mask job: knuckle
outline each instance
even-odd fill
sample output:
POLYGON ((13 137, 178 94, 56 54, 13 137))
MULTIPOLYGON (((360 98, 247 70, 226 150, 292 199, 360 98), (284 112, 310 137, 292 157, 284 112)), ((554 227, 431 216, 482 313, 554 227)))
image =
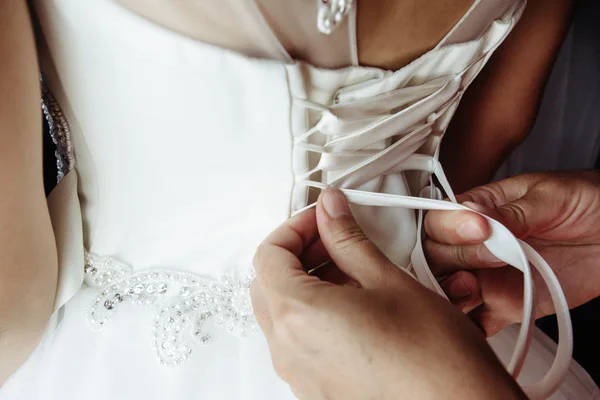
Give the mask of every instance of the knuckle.
POLYGON ((524 226, 526 226, 527 220, 527 214, 526 212, 520 204, 516 203, 510 203, 504 206, 505 208, 516 221, 520 224, 524 226))
POLYGON ((253 280, 250 284, 249 291, 251 298, 256 298, 258 295, 260 291, 260 288, 257 281, 255 280, 253 280))
POLYGON ((332 238, 332 242, 337 248, 342 249, 346 248, 350 246, 361 245, 365 242, 370 242, 362 230, 358 225, 353 224, 353 225, 344 227, 340 226, 336 227, 338 229, 335 229, 332 238))
POLYGON ((480 319, 477 321, 479 326, 485 333, 487 337, 493 336, 505 327, 509 323, 500 318, 495 318, 492 316, 482 315, 480 319))
POLYGON ((470 258, 468 252, 468 248, 464 246, 455 246, 454 249, 454 258, 457 264, 460 266, 466 267, 470 265, 470 258))
POLYGON ((256 269, 261 269, 264 265, 265 261, 268 257, 269 250, 269 246, 264 244, 260 244, 257 248, 254 255, 253 260, 253 264, 256 269))
POLYGON ((291 384, 290 383, 290 388, 292 392, 297 399, 301 400, 308 399, 308 397, 304 395, 304 394, 300 389, 300 388, 295 385, 291 384))
POLYGON ((473 261, 472 259, 473 264, 483 266, 490 264, 489 250, 486 249, 485 245, 476 245, 476 246, 473 250, 473 261))
POLYGON ((275 328, 278 339, 284 344, 296 346, 301 345, 303 337, 302 333, 306 331, 309 326, 310 322, 309 312, 307 312, 307 306, 295 302, 285 301, 277 307, 276 313, 274 317, 276 320, 275 328))
POLYGON ((274 369, 276 373, 281 379, 289 384, 293 384, 292 380, 294 376, 290 368, 291 364, 287 358, 280 351, 274 350, 272 352, 272 361, 274 369))
POLYGON ((264 311, 258 311, 255 315, 256 321, 258 325, 258 326, 262 331, 267 341, 271 340, 271 336, 269 328, 269 316, 268 312, 263 310, 264 311))
POLYGON ((423 241, 423 251, 425 256, 428 263, 435 267, 439 261, 440 257, 438 253, 439 246, 434 242, 428 238, 423 241))
POLYGON ((368 239, 365 236, 363 240, 358 240, 353 244, 353 248, 357 250, 359 254, 364 254, 366 257, 366 259, 374 261, 376 260, 388 262, 389 261, 383 254, 375 244, 368 239))
POLYGON ((425 232, 429 235, 436 232, 439 228, 440 222, 444 217, 446 212, 444 211, 438 211, 432 210, 434 211, 429 211, 425 214, 423 226, 424 225, 425 232))
POLYGON ((483 204, 494 208, 499 206, 504 203, 506 197, 502 186, 496 183, 491 183, 486 185, 472 189, 465 193, 466 197, 471 201, 479 204, 483 204))
POLYGON ((378 248, 364 233, 359 226, 354 226, 347 229, 337 231, 333 234, 331 240, 333 248, 334 247, 342 254, 346 254, 350 253, 355 254, 359 254, 367 259, 376 260, 380 260, 382 255, 382 254, 378 248))
POLYGON ((458 304, 456 304, 461 311, 462 312, 466 314, 470 312, 474 309, 482 305, 484 300, 480 297, 482 296, 473 295, 475 296, 470 296, 467 300, 462 302, 458 304))
POLYGON ((250 285, 249 289, 249 293, 251 301, 253 305, 257 303, 260 299, 261 298, 260 293, 260 288, 257 283, 255 279, 250 285))

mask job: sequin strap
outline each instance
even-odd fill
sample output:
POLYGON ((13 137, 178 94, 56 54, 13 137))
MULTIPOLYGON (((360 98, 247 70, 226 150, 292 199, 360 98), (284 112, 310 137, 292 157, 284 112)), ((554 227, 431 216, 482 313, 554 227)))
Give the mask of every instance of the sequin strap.
POLYGON ((166 269, 154 269, 135 271, 128 265, 111 258, 86 253, 85 282, 90 286, 98 288, 100 292, 89 309, 88 322, 92 329, 101 330, 107 326, 122 303, 130 302, 140 306, 153 308, 156 312, 153 327, 153 340, 155 351, 161 364, 172 366, 180 364, 192 355, 195 348, 205 346, 211 343, 217 334, 217 330, 224 330, 237 337, 243 338, 258 330, 253 313, 249 293, 249 287, 253 277, 253 269, 249 268, 243 272, 234 272, 225 274, 218 280, 207 279, 191 273, 166 269))
POLYGON ((48 125, 50 135, 56 147, 55 153, 57 169, 57 182, 60 182, 63 177, 74 168, 75 164, 74 154, 71 139, 70 130, 67 121, 55 99, 42 81, 42 94, 41 105, 43 113, 48 125))

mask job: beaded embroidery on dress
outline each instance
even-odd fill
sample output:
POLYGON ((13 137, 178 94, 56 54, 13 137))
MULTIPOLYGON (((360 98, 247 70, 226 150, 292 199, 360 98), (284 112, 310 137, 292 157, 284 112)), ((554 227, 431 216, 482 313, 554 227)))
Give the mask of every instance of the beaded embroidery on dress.
POLYGON ((98 288, 101 292, 90 307, 88 320, 92 329, 100 331, 109 323, 113 314, 118 310, 120 303, 130 301, 140 306, 154 308, 156 315, 152 330, 155 351, 161 364, 172 366, 179 365, 192 355, 195 346, 205 346, 211 343, 216 333, 206 329, 212 322, 230 334, 243 338, 257 330, 249 295, 249 286, 253 278, 252 269, 243 276, 237 276, 233 273, 225 274, 221 279, 216 281, 202 278, 193 274, 167 269, 134 272, 131 267, 111 258, 103 258, 87 253, 85 269, 86 282, 90 287, 98 288))
POLYGON ((47 122, 50 135, 57 150, 55 151, 57 175, 57 184, 68 173, 74 168, 74 157, 68 124, 65 119, 55 99, 42 82, 42 98, 41 105, 44 116, 47 122))

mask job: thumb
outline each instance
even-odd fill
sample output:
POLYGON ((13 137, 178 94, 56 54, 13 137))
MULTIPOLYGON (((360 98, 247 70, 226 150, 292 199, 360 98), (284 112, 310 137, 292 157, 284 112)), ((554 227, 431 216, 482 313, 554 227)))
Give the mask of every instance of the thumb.
POLYGON ((368 239, 354 218, 344 195, 341 191, 334 189, 327 189, 321 193, 317 206, 317 223, 320 236, 325 248, 338 268, 363 287, 368 288, 380 287, 389 284, 391 280, 396 280, 393 275, 399 273, 398 268, 379 250, 375 244, 368 239))
POLYGON ((541 227, 552 221, 554 217, 551 204, 546 204, 537 197, 528 193, 521 198, 507 203, 494 208, 486 210, 485 214, 490 217, 495 219, 500 222, 514 234, 518 238, 522 239, 536 232, 541 227))
POLYGON ((516 237, 523 238, 527 236, 540 225, 544 223, 555 210, 555 206, 551 196, 541 196, 535 188, 542 178, 537 174, 529 174, 509 178, 472 189, 462 195, 458 196, 463 204, 471 207, 474 203, 483 206, 485 210, 473 208, 497 220, 507 227, 516 237), (468 204, 463 201, 468 200, 468 204))
POLYGON ((492 211, 490 216, 501 222, 517 237, 521 239, 527 237, 536 226, 538 224, 539 214, 544 212, 544 208, 536 207, 535 203, 531 202, 530 199, 524 198, 503 205, 492 211))

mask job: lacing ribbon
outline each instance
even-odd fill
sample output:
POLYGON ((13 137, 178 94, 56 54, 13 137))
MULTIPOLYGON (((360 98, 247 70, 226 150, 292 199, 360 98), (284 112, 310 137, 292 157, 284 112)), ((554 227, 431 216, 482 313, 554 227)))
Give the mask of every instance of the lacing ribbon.
MULTIPOLYGON (((476 212, 458 203, 437 158, 437 149, 434 156, 419 154, 418 150, 444 131, 450 118, 444 118, 454 110, 462 94, 461 75, 455 75, 438 79, 416 87, 405 87, 364 99, 338 100, 332 107, 301 99, 294 99, 294 103, 319 112, 321 116, 316 125, 305 133, 295 137, 295 147, 320 155, 318 164, 313 168, 296 176, 296 185, 323 190, 329 187, 340 188, 351 204, 380 207, 400 207, 418 210, 417 244, 411 255, 412 272, 422 284, 443 296, 443 292, 428 266, 423 253, 421 238, 423 210, 465 210, 476 212), (387 175, 401 174, 408 171, 423 171, 430 178, 435 177, 451 201, 442 201, 439 191, 432 186, 426 186, 418 197, 380 193, 377 186, 368 183, 387 175), (310 143, 308 139, 321 134, 321 144, 310 143)), ((557 278, 551 268, 535 250, 515 236, 499 222, 483 215, 491 227, 491 237, 484 243, 492 254, 505 263, 520 270, 524 277, 523 308, 522 321, 514 352, 506 370, 516 379, 520 374, 533 336, 535 293, 530 264, 538 271, 548 288, 557 314, 560 339, 554 361, 545 377, 534 385, 522 388, 531 399, 546 399, 557 390, 566 376, 570 366, 573 343, 572 331, 568 305, 557 278)), ((312 204, 294 212, 298 213, 315 205, 312 204)))

